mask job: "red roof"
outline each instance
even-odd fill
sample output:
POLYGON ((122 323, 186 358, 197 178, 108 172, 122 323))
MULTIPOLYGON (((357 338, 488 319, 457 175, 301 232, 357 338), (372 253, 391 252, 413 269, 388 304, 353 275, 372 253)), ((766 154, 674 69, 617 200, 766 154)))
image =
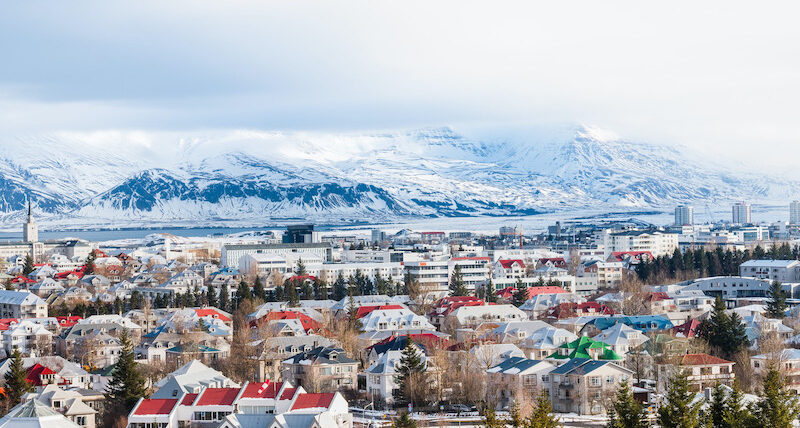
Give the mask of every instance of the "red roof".
POLYGON ((315 281, 318 279, 314 276, 310 275, 295 275, 291 277, 290 276, 289 281, 297 281, 301 282, 308 281, 315 281))
POLYGON ((253 326, 257 325, 259 321, 267 321, 278 320, 295 319, 299 320, 305 331, 314 330, 318 330, 322 328, 322 324, 309 316, 303 313, 292 311, 273 311, 258 320, 251 321, 251 325, 253 326))
POLYGON ((688 338, 692 338, 696 336, 697 330, 701 323, 699 320, 690 320, 685 323, 672 328, 672 332, 676 334, 681 333, 684 337, 688 338))
POLYGON ((630 257, 635 259, 641 261, 643 257, 641 256, 647 256, 646 259, 653 259, 654 257, 650 251, 627 251, 623 252, 612 252, 612 256, 618 261, 624 261, 626 257, 630 257))
POLYGON ((268 380, 263 383, 248 383, 245 387, 243 392, 241 398, 263 398, 272 399, 276 398, 279 391, 283 383, 281 382, 272 382, 268 380))
POLYGON ((136 415, 164 415, 170 413, 178 403, 178 399, 144 399, 139 405, 134 413, 136 415))
POLYGON ((376 310, 406 309, 401 305, 394 304, 396 305, 390 305, 368 306, 360 306, 357 310, 357 318, 361 318, 367 315, 376 310))
POLYGON ((666 292, 654 292, 649 296, 649 300, 653 301, 657 301, 670 300, 670 298, 666 292))
POLYGON ((196 314, 200 317, 208 317, 206 316, 214 317, 216 314, 216 317, 224 322, 228 322, 232 320, 222 313, 215 309, 211 308, 203 308, 201 309, 195 309, 196 314))
POLYGON ((232 405, 239 393, 240 389, 238 388, 206 388, 205 390, 195 404, 196 406, 213 405, 232 405))
POLYGON ((569 292, 560 287, 556 286, 536 286, 532 287, 527 287, 527 295, 529 299, 542 294, 554 294, 567 293, 569 292))
POLYGON ((15 318, 6 318, 4 319, 0 319, 0 331, 4 331, 8 330, 11 326, 13 324, 15 324, 19 322, 19 320, 15 318))
POLYGON ((524 268, 525 266, 524 262, 522 260, 518 259, 500 259, 502 260, 498 260, 498 261, 504 269, 510 269, 515 263, 520 265, 520 267, 524 268))
POLYGON ((57 316, 56 318, 58 322, 61 327, 69 327, 73 326, 79 322, 82 318, 81 316, 57 316))
POLYGON ((11 280, 12 283, 35 283, 36 281, 20 275, 12 279, 11 280))
POLYGON ((541 318, 546 318, 563 319, 592 314, 593 315, 615 315, 614 311, 605 305, 593 301, 591 302, 576 303, 572 302, 564 302, 549 309, 541 318))
POLYGON ((79 279, 83 277, 84 275, 83 268, 82 268, 78 270, 70 271, 60 272, 55 275, 56 279, 64 279, 68 278, 72 274, 76 275, 79 279))
POLYGON ((306 393, 304 394, 300 394, 290 410, 314 408, 329 408, 333 400, 335 393, 306 393))
POLYGON ((280 397, 280 400, 286 400, 291 399, 294 395, 297 389, 298 388, 290 388, 286 387, 283 391, 280 397))
POLYGON ((183 399, 182 398, 181 405, 187 406, 191 406, 192 405, 199 394, 193 393, 189 393, 191 394, 187 394, 183 399))
POLYGON ((729 364, 734 364, 733 362, 729 361, 707 354, 701 353, 696 354, 688 354, 684 355, 681 361, 681 365, 706 365, 729 364))
POLYGON ((454 296, 443 298, 436 302, 436 304, 430 314, 430 316, 445 317, 460 307, 465 306, 479 306, 484 305, 484 301, 474 296, 454 296))
POLYGON ((496 291, 495 294, 499 297, 505 299, 507 299, 512 298, 514 293, 516 290, 516 288, 512 286, 496 291))
POLYGON ((27 369, 26 370, 27 374, 26 378, 27 382, 33 384, 40 387, 43 383, 42 382, 41 376, 48 375, 55 375, 56 373, 48 368, 37 363, 27 369))

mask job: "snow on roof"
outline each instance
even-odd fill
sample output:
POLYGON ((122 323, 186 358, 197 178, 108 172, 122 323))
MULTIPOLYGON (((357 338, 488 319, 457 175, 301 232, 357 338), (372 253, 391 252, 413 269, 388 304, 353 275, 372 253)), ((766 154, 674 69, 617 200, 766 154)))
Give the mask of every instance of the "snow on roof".
POLYGON ((306 393, 304 394, 300 394, 297 398, 291 409, 292 410, 315 408, 329 408, 334 398, 335 393, 306 393))

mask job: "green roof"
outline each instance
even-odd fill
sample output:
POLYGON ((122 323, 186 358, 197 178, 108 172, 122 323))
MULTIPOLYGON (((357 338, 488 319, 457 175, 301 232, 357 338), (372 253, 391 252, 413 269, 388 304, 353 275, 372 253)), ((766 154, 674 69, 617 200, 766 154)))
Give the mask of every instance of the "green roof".
POLYGON ((566 356, 555 352, 546 358, 559 359, 557 360, 577 358, 592 359, 588 349, 599 349, 603 351, 599 354, 599 359, 604 360, 621 360, 624 358, 611 349, 608 344, 583 336, 571 342, 565 343, 558 347, 562 349, 573 349, 573 351, 566 356))

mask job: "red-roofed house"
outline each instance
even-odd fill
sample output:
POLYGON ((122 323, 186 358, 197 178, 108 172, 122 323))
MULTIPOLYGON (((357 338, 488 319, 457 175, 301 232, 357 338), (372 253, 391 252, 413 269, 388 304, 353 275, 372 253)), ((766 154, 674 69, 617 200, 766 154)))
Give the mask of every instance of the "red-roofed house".
POLYGON ((527 292, 528 300, 541 294, 554 294, 567 293, 569 292, 560 287, 556 286, 538 286, 534 287, 528 287, 527 292))
POLYGON ((375 310, 401 309, 407 309, 402 305, 396 304, 394 305, 390 305, 368 306, 362 306, 358 307, 357 312, 357 318, 362 318, 370 313, 375 310))
POLYGON ((524 278, 526 271, 526 267, 524 261, 517 259, 499 259, 494 266, 494 278, 511 278, 515 279, 524 278))
POLYGON ((251 321, 250 326, 256 326, 268 322, 274 321, 294 319, 298 320, 302 326, 303 330, 308 334, 321 331, 323 327, 323 325, 309 316, 303 313, 294 311, 273 311, 259 319, 251 321))
POLYGON ((151 427, 166 428, 178 428, 178 413, 179 405, 183 397, 173 399, 140 399, 128 416, 128 428, 147 428, 151 427))
POLYGON ((37 386, 41 386, 45 384, 56 383, 57 379, 57 373, 53 371, 46 367, 37 363, 25 370, 27 371, 26 381, 31 384, 37 386))
POLYGON ((624 262, 629 265, 638 263, 642 261, 648 261, 654 259, 653 254, 649 251, 621 251, 617 252, 613 252, 607 261, 613 261, 624 262))
POLYGON ((539 319, 548 320, 559 320, 581 316, 592 315, 613 315, 616 313, 607 306, 596 302, 585 302, 581 303, 569 302, 565 302, 551 308, 541 315, 539 319))
POLYGON ((428 314, 428 318, 433 325, 438 327, 444 318, 446 317, 455 310, 463 306, 480 306, 485 304, 484 301, 474 296, 453 296, 451 297, 446 297, 439 300, 428 314))
POLYGON ((315 408, 320 408, 327 409, 334 399, 335 393, 306 393, 299 396, 292 406, 292 410, 315 408))
POLYGON ((688 321, 683 324, 676 326, 672 328, 672 333, 676 335, 688 338, 692 338, 696 337, 697 330, 702 322, 693 319, 688 321))

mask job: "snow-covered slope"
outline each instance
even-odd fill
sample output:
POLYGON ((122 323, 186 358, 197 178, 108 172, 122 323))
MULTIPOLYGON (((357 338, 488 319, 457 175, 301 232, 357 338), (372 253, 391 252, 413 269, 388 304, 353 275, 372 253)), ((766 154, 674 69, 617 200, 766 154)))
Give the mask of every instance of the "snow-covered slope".
POLYGON ((698 157, 682 149, 626 141, 598 129, 577 127, 568 138, 543 140, 478 140, 465 137, 448 128, 385 133, 357 134, 289 133, 248 131, 214 132, 190 135, 106 132, 86 134, 67 133, 0 139, 0 222, 17 222, 29 195, 43 216, 72 224, 134 224, 152 221, 162 224, 230 222, 255 224, 300 219, 332 223, 360 221, 390 221, 417 216, 522 215, 546 211, 591 208, 667 208, 678 202, 748 199, 760 202, 786 199, 796 184, 774 177, 746 173, 698 157))

